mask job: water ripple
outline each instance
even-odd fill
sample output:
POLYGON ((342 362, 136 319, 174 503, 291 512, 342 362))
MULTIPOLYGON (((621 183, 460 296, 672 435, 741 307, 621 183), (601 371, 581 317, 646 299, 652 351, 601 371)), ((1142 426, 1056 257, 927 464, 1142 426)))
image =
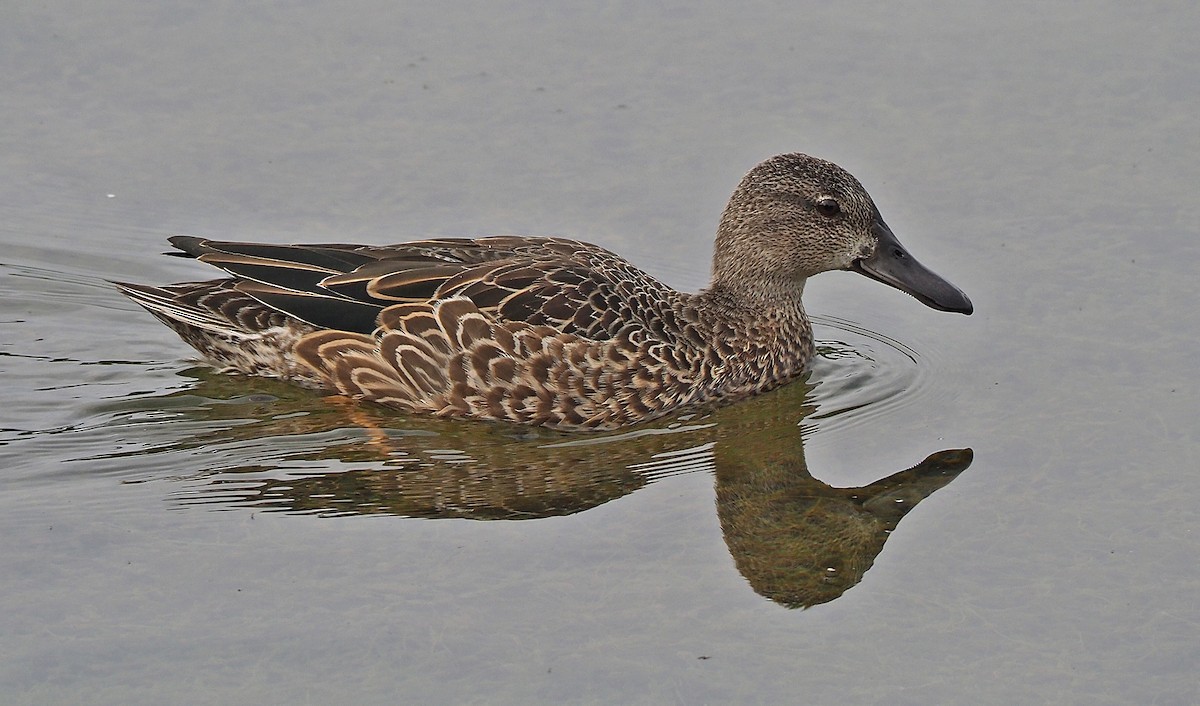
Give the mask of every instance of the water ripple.
POLYGON ((801 427, 807 433, 845 428, 866 423, 882 415, 898 413, 917 402, 930 388, 931 357, 910 346, 851 321, 828 316, 813 317, 818 352, 813 364, 811 399, 818 410, 807 417, 801 427))

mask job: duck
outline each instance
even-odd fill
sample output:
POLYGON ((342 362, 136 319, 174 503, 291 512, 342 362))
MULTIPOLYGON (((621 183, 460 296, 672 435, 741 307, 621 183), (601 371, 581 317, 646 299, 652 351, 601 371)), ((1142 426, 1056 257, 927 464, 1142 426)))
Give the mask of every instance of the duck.
POLYGON ((918 262, 896 238, 860 181, 836 164, 798 152, 768 158, 744 175, 723 211, 715 238, 710 285, 696 293, 677 291, 603 246, 559 237, 499 236, 427 239, 389 245, 249 243, 184 236, 170 237, 175 253, 225 270, 220 279, 161 286, 113 282, 120 291, 171 328, 209 363, 226 372, 274 378, 411 413, 519 423, 567 431, 619 429, 691 408, 728 403, 780 387, 804 375, 814 354, 813 330, 801 300, 807 279, 825 271, 850 270, 905 292, 934 310, 972 314, 974 305, 962 291, 918 262))

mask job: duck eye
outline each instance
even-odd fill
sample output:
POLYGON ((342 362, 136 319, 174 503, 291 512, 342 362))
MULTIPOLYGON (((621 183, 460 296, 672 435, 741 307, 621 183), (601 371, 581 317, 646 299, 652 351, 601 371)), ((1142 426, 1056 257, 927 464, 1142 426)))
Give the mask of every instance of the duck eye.
POLYGON ((839 204, 835 199, 826 197, 821 199, 816 202, 816 210, 823 216, 831 218, 839 216, 842 212, 839 204))

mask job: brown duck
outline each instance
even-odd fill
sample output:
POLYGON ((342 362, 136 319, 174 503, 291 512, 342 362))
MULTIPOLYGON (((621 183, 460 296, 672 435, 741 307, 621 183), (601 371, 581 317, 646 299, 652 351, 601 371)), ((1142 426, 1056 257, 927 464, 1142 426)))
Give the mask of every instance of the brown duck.
POLYGON ((736 188, 717 228, 711 286, 695 294, 676 291, 601 246, 565 239, 502 236, 473 239, 437 239, 382 246, 336 244, 282 245, 222 242, 182 235, 169 240, 182 254, 226 270, 230 278, 160 287, 117 283, 123 292, 169 326, 213 364, 230 371, 278 378, 414 412, 526 423, 562 429, 611 429, 655 418, 686 407, 734 400, 778 387, 801 375, 813 354, 812 330, 800 300, 807 277, 829 270, 853 270, 907 292, 934 309, 971 314, 972 304, 964 293, 917 262, 896 239, 861 184, 839 166, 801 153, 773 157, 752 169, 736 188))

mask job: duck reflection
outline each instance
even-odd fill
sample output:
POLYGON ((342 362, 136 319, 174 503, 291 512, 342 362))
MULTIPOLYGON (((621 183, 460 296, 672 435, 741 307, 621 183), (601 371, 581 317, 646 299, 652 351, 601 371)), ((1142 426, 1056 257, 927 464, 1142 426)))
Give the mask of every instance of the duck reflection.
POLYGON ((800 382, 738 404, 691 416, 677 417, 623 434, 581 436, 500 424, 451 422, 425 417, 401 416, 392 411, 326 398, 283 384, 254 379, 255 395, 245 395, 247 381, 196 368, 186 373, 201 380, 198 387, 155 400, 205 428, 171 447, 177 450, 204 449, 203 468, 190 476, 183 502, 246 505, 260 509, 324 515, 387 514, 421 518, 530 519, 578 513, 629 494, 665 476, 707 470, 715 475, 717 511, 725 540, 738 569, 757 593, 787 607, 807 607, 833 600, 860 581, 905 513, 967 469, 973 457, 970 449, 939 451, 912 467, 858 488, 834 488, 808 473, 798 421, 814 410, 805 397, 811 388, 800 382), (223 456, 245 460, 247 443, 265 449, 257 466, 223 466, 223 456))

